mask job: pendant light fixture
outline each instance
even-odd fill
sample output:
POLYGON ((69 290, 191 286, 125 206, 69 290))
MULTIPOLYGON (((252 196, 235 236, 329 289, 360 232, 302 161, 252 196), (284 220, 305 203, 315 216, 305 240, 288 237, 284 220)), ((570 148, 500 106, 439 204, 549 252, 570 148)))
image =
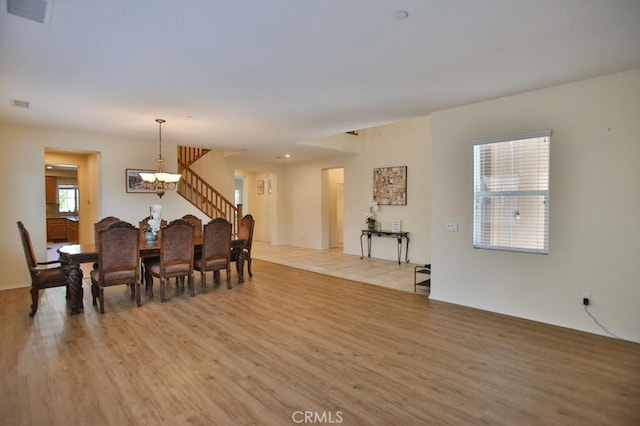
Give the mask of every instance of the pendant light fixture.
POLYGON ((162 137, 161 132, 162 124, 167 121, 163 119, 158 119, 154 120, 159 124, 159 156, 157 160, 157 164, 155 173, 139 173, 147 189, 155 190, 156 194, 161 198, 165 193, 166 190, 175 190, 176 186, 182 175, 180 174, 167 173, 164 168, 164 160, 162 157, 162 137))

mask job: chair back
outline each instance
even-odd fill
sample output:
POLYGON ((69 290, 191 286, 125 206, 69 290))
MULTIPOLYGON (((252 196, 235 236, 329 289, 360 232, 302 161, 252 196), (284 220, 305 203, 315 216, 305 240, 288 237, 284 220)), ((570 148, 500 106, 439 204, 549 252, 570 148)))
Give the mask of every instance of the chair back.
POLYGON ((250 251, 251 249, 255 220, 251 214, 247 214, 239 221, 238 234, 238 239, 244 240, 244 246, 245 250, 250 251))
POLYGON ((232 224, 224 219, 220 220, 219 218, 204 225, 202 255, 202 261, 205 266, 207 262, 226 258, 229 263, 230 256, 232 224))
POLYGON ((140 282, 140 241, 138 237, 139 231, 132 225, 124 221, 115 221, 98 232, 98 250, 99 256, 98 265, 100 281, 103 286, 112 284, 140 282))
POLYGON ((202 220, 196 216, 195 215, 187 214, 182 217, 182 219, 188 222, 193 226, 194 226, 194 238, 197 240, 202 240, 203 236, 203 229, 202 220))
POLYGON ((108 216, 95 223, 94 224, 94 244, 98 245, 98 235, 99 231, 104 229, 109 225, 120 220, 119 218, 112 216, 108 216))
POLYGON ((37 265, 37 261, 34 253, 29 233, 21 221, 18 221, 17 224, 19 231, 25 256, 29 269, 32 279, 34 278, 34 271, 37 265))
POLYGON ((182 219, 176 219, 163 228, 159 236, 160 248, 160 270, 162 275, 179 273, 184 272, 185 274, 193 271, 194 255, 194 227, 188 222, 182 219))

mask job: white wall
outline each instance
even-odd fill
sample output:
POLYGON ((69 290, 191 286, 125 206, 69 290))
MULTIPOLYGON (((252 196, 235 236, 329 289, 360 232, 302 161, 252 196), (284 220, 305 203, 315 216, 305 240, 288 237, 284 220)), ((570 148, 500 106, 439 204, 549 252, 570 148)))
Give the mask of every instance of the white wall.
POLYGON ((591 292, 592 304, 588 310, 610 331, 624 338, 640 342, 640 114, 640 70, 622 73, 438 112, 432 115, 432 172, 433 215, 432 230, 433 273, 431 298, 601 334, 605 334, 584 311, 580 297, 582 291, 591 292), (472 249, 472 139, 552 128, 550 199, 550 254, 543 255, 472 249), (459 223, 459 233, 446 233, 444 227, 447 222, 459 223))

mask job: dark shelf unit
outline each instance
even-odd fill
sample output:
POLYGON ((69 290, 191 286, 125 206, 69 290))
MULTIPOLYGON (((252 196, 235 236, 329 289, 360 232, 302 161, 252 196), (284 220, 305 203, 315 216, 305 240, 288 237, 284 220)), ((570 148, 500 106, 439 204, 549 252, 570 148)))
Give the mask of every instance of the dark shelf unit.
POLYGON ((418 287, 423 287, 430 291, 430 287, 431 281, 430 277, 431 273, 431 264, 427 264, 422 266, 414 266, 414 291, 415 293, 418 287), (423 277, 422 275, 427 275, 428 278, 423 277), (418 277, 420 277, 420 281, 418 281, 418 277))

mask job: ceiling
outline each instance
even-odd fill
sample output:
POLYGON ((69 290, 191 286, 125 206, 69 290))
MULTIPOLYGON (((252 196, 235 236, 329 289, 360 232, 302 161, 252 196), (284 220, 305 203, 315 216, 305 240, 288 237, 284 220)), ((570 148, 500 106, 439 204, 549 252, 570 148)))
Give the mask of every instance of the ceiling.
POLYGON ((0 123, 69 130, 129 138, 145 143, 157 143, 157 118, 164 118, 163 140, 231 152, 256 160, 272 161, 288 151, 296 161, 319 157, 330 152, 301 142, 424 115, 442 109, 640 67, 640 0, 284 0, 188 1, 166 0, 50 0, 44 24, 7 13, 7 0, 0 0, 0 123), (12 106, 12 100, 29 102, 29 109, 12 106))

